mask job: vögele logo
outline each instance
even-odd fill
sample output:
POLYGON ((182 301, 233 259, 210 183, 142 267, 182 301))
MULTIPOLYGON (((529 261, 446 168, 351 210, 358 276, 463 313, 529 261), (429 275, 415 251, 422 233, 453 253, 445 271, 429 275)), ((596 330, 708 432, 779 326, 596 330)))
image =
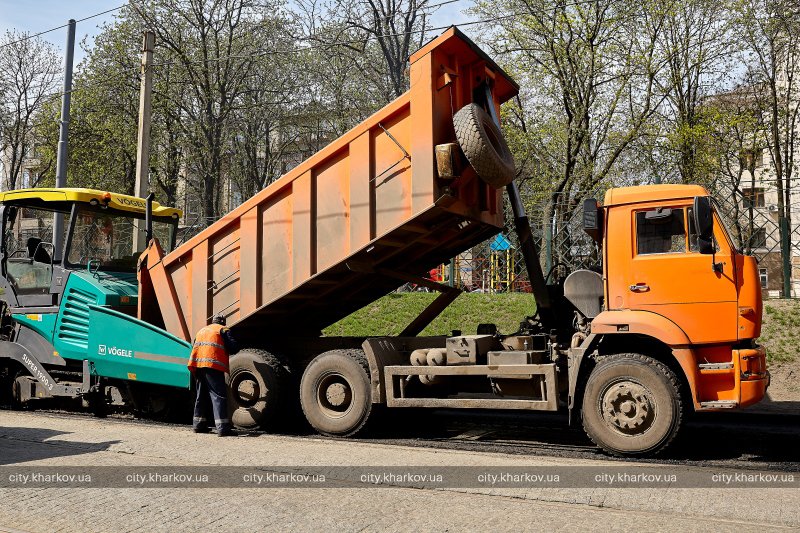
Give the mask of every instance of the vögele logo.
POLYGON ((122 357, 133 357, 134 353, 132 350, 121 348, 114 346, 98 345, 98 355, 108 355, 122 357))

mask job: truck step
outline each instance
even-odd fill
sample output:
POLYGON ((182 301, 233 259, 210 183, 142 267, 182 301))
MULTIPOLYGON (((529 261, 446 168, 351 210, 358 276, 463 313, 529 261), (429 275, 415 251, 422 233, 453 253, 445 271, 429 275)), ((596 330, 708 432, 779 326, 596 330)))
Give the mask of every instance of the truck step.
POLYGON ((698 365, 698 366, 701 371, 706 370, 730 370, 734 368, 733 362, 726 362, 724 363, 702 363, 698 365))
POLYGON ((738 401, 734 400, 720 400, 714 401, 700 402, 700 409, 729 409, 738 407, 738 401))

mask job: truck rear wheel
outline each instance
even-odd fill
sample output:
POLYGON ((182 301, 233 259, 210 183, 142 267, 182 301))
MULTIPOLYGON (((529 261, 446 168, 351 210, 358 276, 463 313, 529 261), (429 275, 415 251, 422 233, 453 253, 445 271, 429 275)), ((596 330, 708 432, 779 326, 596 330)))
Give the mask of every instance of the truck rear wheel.
POLYGON ((640 354, 629 353, 611 355, 602 359, 592 371, 585 385, 582 407, 583 427, 589 437, 599 446, 611 454, 622 456, 629 456, 655 454, 666 449, 676 436, 683 422, 684 410, 678 379, 674 372, 661 362, 640 354))
POLYGON ((302 409, 309 423, 319 432, 331 436, 353 436, 365 426, 372 410, 371 393, 368 362, 362 350, 333 350, 319 355, 311 362, 303 373, 300 389, 300 398, 302 409))
POLYGON ((229 377, 229 395, 232 424, 240 429, 274 429, 284 420, 290 407, 288 395, 292 389, 290 385, 291 374, 287 365, 276 355, 263 350, 248 348, 240 351, 230 358, 229 377))

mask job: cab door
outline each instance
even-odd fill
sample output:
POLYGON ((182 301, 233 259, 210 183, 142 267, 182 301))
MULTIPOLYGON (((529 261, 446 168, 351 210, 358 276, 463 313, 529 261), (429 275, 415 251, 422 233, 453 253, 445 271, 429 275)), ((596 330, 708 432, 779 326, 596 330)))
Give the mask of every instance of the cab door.
POLYGON ((691 203, 676 203, 667 205, 644 205, 631 207, 632 243, 629 277, 627 284, 629 308, 645 310, 660 314, 679 325, 693 343, 703 343, 736 341, 738 311, 734 252, 718 219, 713 223, 716 251, 713 257, 699 253, 691 203))
POLYGON ((53 211, 14 205, 3 206, 2 217, 2 256, 0 265, 2 273, 2 285, 11 295, 5 299, 12 308, 37 308, 44 312, 52 312, 48 308, 54 306, 54 296, 52 290, 54 263, 53 256, 52 231, 53 211))

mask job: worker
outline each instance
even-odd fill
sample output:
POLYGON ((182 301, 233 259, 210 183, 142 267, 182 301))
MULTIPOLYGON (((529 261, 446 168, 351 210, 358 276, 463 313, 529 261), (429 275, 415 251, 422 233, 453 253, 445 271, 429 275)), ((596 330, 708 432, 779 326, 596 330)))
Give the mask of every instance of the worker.
POLYGON ((212 411, 218 435, 222 437, 234 434, 227 408, 227 388, 224 375, 229 371, 229 356, 238 352, 237 344, 226 324, 225 316, 217 314, 213 319, 212 324, 204 327, 197 333, 188 364, 189 369, 194 378, 196 393, 193 423, 194 433, 205 433, 209 431, 207 415, 212 411))

